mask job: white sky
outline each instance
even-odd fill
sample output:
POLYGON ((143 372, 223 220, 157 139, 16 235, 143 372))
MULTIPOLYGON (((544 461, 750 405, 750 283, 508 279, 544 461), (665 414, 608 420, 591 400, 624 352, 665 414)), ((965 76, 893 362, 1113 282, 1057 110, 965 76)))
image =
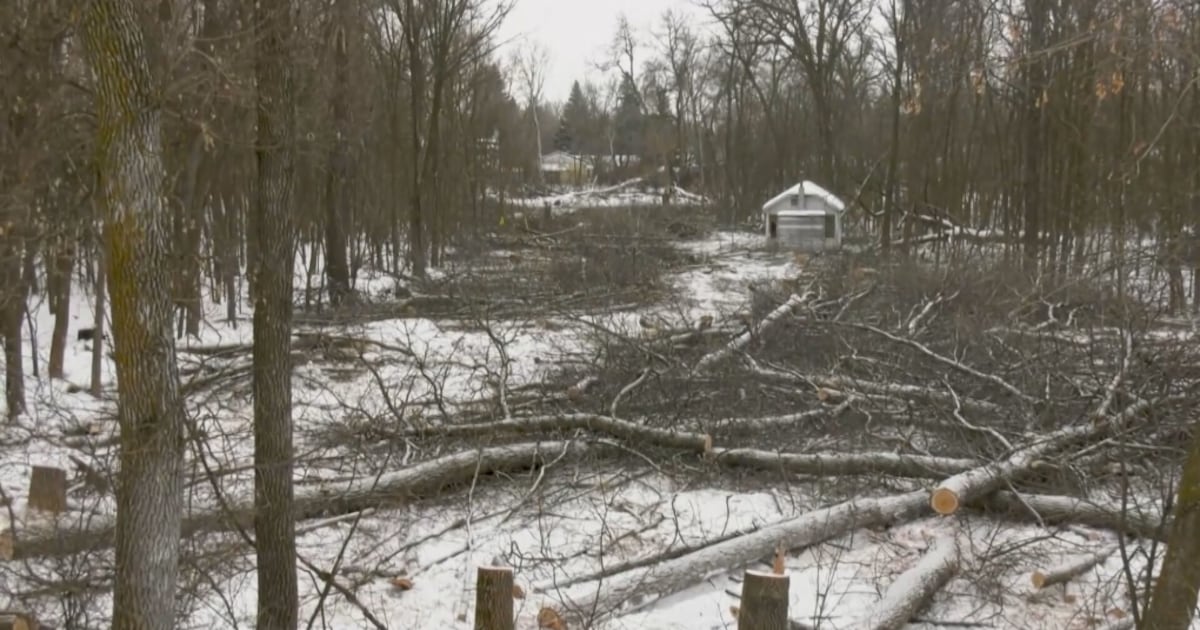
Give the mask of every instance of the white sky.
MULTIPOLYGON (((650 38, 650 29, 658 31, 661 17, 666 10, 672 9, 684 14, 697 23, 703 21, 707 13, 690 0, 516 0, 498 35, 505 44, 499 51, 505 62, 524 37, 539 42, 548 50, 550 59, 543 100, 564 102, 568 96, 572 81, 590 77, 599 79, 593 63, 605 59, 614 35, 619 14, 624 13, 638 36, 646 43, 650 38)), ((647 58, 649 50, 642 53, 642 60, 647 58)))

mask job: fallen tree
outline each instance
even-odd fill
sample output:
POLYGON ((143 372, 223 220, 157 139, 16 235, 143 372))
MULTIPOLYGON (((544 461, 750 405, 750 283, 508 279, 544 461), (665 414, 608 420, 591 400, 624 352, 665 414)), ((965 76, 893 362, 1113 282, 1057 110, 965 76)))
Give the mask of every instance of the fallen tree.
POLYGON ((889 497, 857 499, 814 511, 764 527, 752 533, 700 549, 692 553, 647 567, 611 576, 597 584, 585 583, 566 589, 558 589, 553 583, 538 585, 538 591, 552 593, 571 611, 595 611, 601 615, 614 614, 631 601, 645 604, 647 600, 676 593, 693 585, 713 573, 748 564, 770 555, 779 547, 790 549, 820 543, 855 529, 906 521, 925 511, 926 493, 917 491, 889 497))
MULTIPOLYGON (((437 495, 447 487, 468 484, 479 475, 524 470, 544 465, 563 455, 580 455, 591 447, 579 441, 523 443, 465 451, 427 461, 376 477, 359 479, 337 486, 328 485, 299 489, 295 497, 296 521, 347 513, 408 500, 437 495)), ((112 518, 97 517, 80 524, 60 522, 55 529, 34 529, 12 534, 12 560, 43 556, 60 556, 107 548, 112 545, 115 523, 112 518)), ((241 498, 220 508, 201 509, 185 515, 181 529, 182 537, 251 526, 254 512, 253 498, 241 498)))
POLYGON ((972 504, 990 512, 1005 512, 1022 518, 1035 520, 1043 524, 1073 524, 1101 528, 1165 543, 1170 530, 1171 518, 1156 510, 1142 510, 1132 506, 1108 504, 1082 498, 1033 494, 1018 494, 1008 491, 998 491, 972 504))
POLYGON ((1112 545, 1097 552, 1076 559, 1070 562, 1044 570, 1036 570, 1031 575, 1031 582, 1036 589, 1043 589, 1058 584, 1062 584, 1082 575, 1105 561, 1109 557, 1118 550, 1119 546, 1112 545))
POLYGON ((911 619, 927 606, 937 592, 941 590, 958 571, 960 566, 959 544, 956 531, 936 540, 917 564, 897 577, 888 588, 882 598, 852 627, 867 630, 898 630, 908 624, 911 619))
POLYGON ((815 298, 815 294, 806 291, 803 295, 793 294, 782 304, 766 315, 759 323, 732 339, 723 346, 703 356, 694 367, 697 372, 705 370, 723 359, 744 348, 755 338, 759 336, 779 322, 784 320, 787 315, 792 314, 803 305, 815 298))

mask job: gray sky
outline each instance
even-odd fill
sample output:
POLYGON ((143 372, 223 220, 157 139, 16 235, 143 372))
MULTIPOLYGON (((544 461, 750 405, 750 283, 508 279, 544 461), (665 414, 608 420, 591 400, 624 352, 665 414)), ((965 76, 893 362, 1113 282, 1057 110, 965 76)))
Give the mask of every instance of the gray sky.
MULTIPOLYGON (((514 48, 526 37, 539 42, 549 51, 550 59, 543 99, 547 101, 566 101, 573 80, 582 81, 589 76, 599 79, 592 63, 605 59, 616 28, 618 16, 622 11, 643 41, 649 40, 651 29, 658 30, 661 15, 670 8, 683 13, 700 22, 706 14, 690 0, 515 0, 516 4, 502 26, 500 39, 507 42, 500 51, 506 61, 514 48)), ((649 51, 642 53, 644 60, 649 51)))

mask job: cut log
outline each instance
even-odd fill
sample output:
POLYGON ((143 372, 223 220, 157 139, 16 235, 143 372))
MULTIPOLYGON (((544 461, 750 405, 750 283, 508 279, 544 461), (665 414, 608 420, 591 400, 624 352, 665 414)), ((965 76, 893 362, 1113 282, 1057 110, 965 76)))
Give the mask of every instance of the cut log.
POLYGON ((797 309, 813 299, 813 294, 806 293, 802 295, 792 294, 789 299, 769 313, 757 324, 748 330, 737 336, 720 348, 707 354, 699 360, 695 368, 697 372, 708 369, 714 364, 724 359, 747 346, 754 338, 758 337, 797 309))
POLYGON ((860 475, 879 474, 902 477, 939 479, 978 467, 979 461, 967 459, 943 458, 887 452, 789 454, 750 449, 714 449, 711 456, 715 462, 725 465, 735 465, 813 475, 860 475))
POLYGON ((512 569, 505 567, 479 567, 477 573, 476 602, 474 626, 475 630, 514 630, 514 582, 512 569))
POLYGON ((771 555, 779 544, 789 549, 820 543, 860 527, 874 527, 908 520, 925 511, 927 494, 922 490, 889 497, 856 499, 814 511, 764 527, 752 533, 700 549, 692 553, 644 568, 608 577, 599 583, 584 583, 554 592, 571 610, 594 610, 603 615, 614 613, 632 600, 644 605, 651 599, 676 593, 703 580, 709 575, 735 566, 751 564, 771 555))
POLYGON ((908 624, 930 601, 935 594, 944 587, 957 572, 960 565, 959 549, 957 535, 953 533, 940 537, 929 549, 917 564, 897 577, 889 587, 882 598, 862 619, 850 627, 868 630, 898 630, 908 624))
POLYGON ((785 575, 752 571, 745 571, 742 593, 737 618, 737 630, 788 630, 789 578, 785 575))
POLYGON ((1102 563, 1119 548, 1115 544, 1095 553, 1074 560, 1070 562, 1044 571, 1040 570, 1034 571, 1031 576, 1032 585, 1037 589, 1042 589, 1058 584, 1063 584, 1091 570, 1098 565, 1102 563))
MULTIPOLYGON (((460 452, 410 466, 375 478, 366 477, 343 484, 298 488, 295 500, 296 520, 326 517, 438 494, 450 486, 470 484, 477 475, 524 470, 543 465, 564 453, 578 455, 588 451, 588 445, 570 441, 524 443, 460 452)), ((61 525, 57 530, 20 532, 15 537, 13 558, 20 559, 44 556, 59 557, 85 551, 106 548, 113 544, 114 523, 111 519, 88 518, 84 527, 61 525)), ((254 504, 252 497, 231 502, 229 511, 199 510, 185 515, 180 534, 184 537, 232 529, 236 522, 248 527, 253 522, 254 504)))
POLYGON ((562 414, 511 419, 495 422, 443 426, 429 431, 408 431, 402 436, 413 438, 431 435, 456 438, 490 436, 499 434, 540 435, 555 431, 570 431, 585 429, 598 432, 637 443, 646 443, 669 448, 676 448, 703 454, 712 448, 712 438, 705 434, 659 429, 607 416, 592 414, 562 414))
POLYGON ((2 611, 0 614, 0 630, 36 630, 40 627, 35 618, 30 615, 16 612, 2 611))
POLYGON ((989 511, 1006 512, 1026 518, 1035 518, 1046 524, 1074 524, 1107 529, 1165 543, 1171 528, 1171 517, 1163 515, 1155 509, 1139 509, 1136 505, 1123 508, 1118 504, 1108 504, 1072 497, 1030 494, 1017 495, 1007 491, 999 491, 974 504, 989 511))
POLYGON ((1037 442, 1018 449, 1002 460, 952 476, 935 488, 930 497, 930 506, 940 514, 947 515, 955 513, 963 504, 979 499, 1002 487, 1006 482, 1030 472, 1040 460, 1048 459, 1076 444, 1098 440, 1106 436, 1132 418, 1149 408, 1152 403, 1148 401, 1139 401, 1115 416, 1082 426, 1071 426, 1046 435, 1037 442))

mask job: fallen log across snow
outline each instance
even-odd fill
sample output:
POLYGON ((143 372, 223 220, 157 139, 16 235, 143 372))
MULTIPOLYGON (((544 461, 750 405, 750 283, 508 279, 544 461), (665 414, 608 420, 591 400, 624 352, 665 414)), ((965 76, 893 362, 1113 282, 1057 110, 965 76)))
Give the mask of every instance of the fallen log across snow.
POLYGON ((1109 504, 1074 497, 1030 494, 1017 495, 1007 491, 998 491, 974 504, 988 511, 1002 511, 1025 518, 1034 518, 1045 524, 1073 524, 1101 528, 1165 543, 1171 528, 1171 519, 1169 515, 1164 517, 1159 511, 1142 509, 1135 505, 1122 507, 1118 504, 1109 504))
POLYGON ((1037 441, 1016 450, 1003 459, 947 478, 933 490, 930 496, 930 505, 937 513, 945 515, 953 514, 964 504, 981 498, 1002 487, 1010 480, 1031 473, 1041 460, 1048 459, 1074 445, 1102 439, 1140 413, 1152 406, 1149 401, 1142 400, 1128 407, 1119 414, 1080 426, 1071 426, 1046 435, 1037 441))
POLYGON ((769 313, 758 323, 750 329, 735 337, 722 347, 707 354, 700 359, 694 368, 697 372, 705 370, 721 360, 742 349, 754 339, 773 326, 784 319, 786 315, 793 314, 795 310, 812 300, 816 295, 807 292, 802 295, 792 294, 789 299, 769 313))
POLYGON ((960 568, 960 555, 957 534, 951 533, 942 536, 932 545, 917 564, 897 577, 888 588, 883 597, 863 617, 851 627, 861 630, 897 630, 908 624, 910 620, 929 604, 934 595, 944 587, 960 568))
POLYGON ((512 419, 503 421, 441 426, 424 431, 416 430, 403 433, 404 437, 420 437, 432 435, 455 438, 489 436, 501 434, 530 435, 543 435, 551 431, 566 431, 586 429, 637 442, 647 442, 658 446, 676 448, 706 454, 712 447, 712 439, 709 435, 656 428, 616 418, 594 414, 557 414, 512 419))
MULTIPOLYGON (((435 495, 449 486, 468 484, 478 476, 495 472, 523 470, 543 465, 566 453, 578 455, 588 450, 589 446, 581 442, 557 441, 523 443, 465 451, 423 462, 376 477, 366 477, 349 482, 297 489, 295 503, 297 520, 337 515, 395 502, 435 495)), ((56 529, 38 529, 18 532, 13 537, 12 560, 44 556, 59 556, 107 548, 112 545, 115 523, 110 517, 88 518, 82 526, 64 523, 56 529)), ((238 524, 248 528, 252 523, 254 508, 252 499, 239 499, 225 509, 212 508, 185 514, 180 534, 184 537, 211 532, 234 530, 238 524)))
POLYGON ((1034 571, 1031 575, 1031 582, 1035 588, 1042 589, 1058 584, 1063 584, 1089 571, 1106 560, 1118 549, 1118 545, 1113 545, 1099 551, 1074 560, 1068 563, 1045 570, 1034 571))
POLYGON ((611 576, 599 583, 585 583, 559 590, 554 584, 541 585, 540 591, 554 594, 569 610, 594 611, 601 615, 613 614, 628 604, 645 605, 648 599, 674 594, 695 584, 711 574, 750 564, 773 554, 778 547, 789 549, 820 543, 861 527, 871 527, 908 520, 926 510, 926 492, 917 491, 889 497, 856 499, 814 511, 764 527, 752 533, 700 549, 695 552, 641 569, 611 576))
POLYGON ((714 449, 709 456, 716 462, 725 465, 737 465, 772 470, 781 470, 791 473, 817 475, 855 475, 878 474, 900 477, 941 479, 946 475, 951 475, 980 466, 976 460, 901 454, 889 452, 843 453, 820 453, 802 454, 780 453, 751 449, 714 449))

